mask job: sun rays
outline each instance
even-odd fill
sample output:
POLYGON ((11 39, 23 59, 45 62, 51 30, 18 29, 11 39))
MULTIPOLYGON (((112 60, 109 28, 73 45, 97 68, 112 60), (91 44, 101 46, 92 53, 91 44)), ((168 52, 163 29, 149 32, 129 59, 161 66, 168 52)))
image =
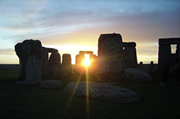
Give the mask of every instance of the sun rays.
POLYGON ((85 54, 85 58, 83 62, 83 65, 87 66, 86 67, 90 65, 89 54, 85 54))
MULTIPOLYGON (((87 66, 89 65, 84 65, 86 66, 85 71, 86 69, 85 74, 86 88, 86 107, 87 119, 89 116, 89 83, 88 85, 89 80, 89 76, 88 67, 87 66)), ((66 116, 71 105, 71 103, 73 99, 75 93, 78 87, 80 81, 83 74, 83 72, 79 73, 79 75, 77 79, 76 84, 73 90, 72 96, 70 96, 68 103, 67 103, 65 116, 66 116)), ((87 54, 86 58, 87 56, 89 61, 89 56, 88 55, 87 54)))

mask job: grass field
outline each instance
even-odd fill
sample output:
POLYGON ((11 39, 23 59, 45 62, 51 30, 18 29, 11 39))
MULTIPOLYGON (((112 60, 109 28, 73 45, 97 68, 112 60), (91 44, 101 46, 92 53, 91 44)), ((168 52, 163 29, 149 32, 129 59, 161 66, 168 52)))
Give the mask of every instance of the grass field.
MULTIPOLYGON (((135 103, 124 104, 118 103, 105 102, 105 101, 89 99, 89 107, 87 107, 86 98, 80 97, 72 97, 63 93, 63 89, 54 90, 52 89, 45 89, 37 87, 18 87, 15 85, 16 79, 18 72, 17 70, 0 70, 0 119, 65 119, 87 119, 85 118, 94 119, 155 119, 176 119, 180 118, 180 83, 173 77, 169 78, 168 87, 160 87, 161 75, 156 73, 152 75, 154 81, 151 83, 142 83, 124 82, 120 82, 115 85, 119 86, 124 87, 132 90, 138 93, 142 98, 141 100, 135 103)), ((78 77, 77 74, 62 79, 65 85, 72 81, 76 81, 78 77)), ((44 80, 48 79, 52 77, 43 77, 43 81, 44 80)), ((96 76, 90 76, 90 78, 94 78, 96 76)))

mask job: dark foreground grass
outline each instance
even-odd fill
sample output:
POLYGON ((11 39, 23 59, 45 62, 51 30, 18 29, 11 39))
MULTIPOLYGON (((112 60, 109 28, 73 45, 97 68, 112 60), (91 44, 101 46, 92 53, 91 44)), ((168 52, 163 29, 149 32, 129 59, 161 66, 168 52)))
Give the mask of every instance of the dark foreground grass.
MULTIPOLYGON (((119 86, 124 87, 132 90, 138 93, 142 98, 141 100, 135 103, 126 104, 106 102, 105 101, 89 99, 89 105, 87 108, 87 102, 86 98, 80 97, 72 97, 63 93, 63 89, 53 90, 36 87, 17 87, 15 84, 18 71, 0 71, 0 119, 61 119, 65 118, 70 119, 84 119, 88 118, 95 119, 130 119, 134 118, 141 119, 176 119, 180 118, 180 83, 173 78, 170 78, 169 82, 167 87, 160 87, 159 83, 161 80, 161 76, 157 74, 152 74, 154 81, 151 83, 142 83, 124 82, 120 82, 115 85, 119 86)), ((72 81, 76 81, 78 76, 79 75, 72 75, 74 76, 63 78, 62 80, 65 85, 72 81)), ((91 76, 92 79, 95 76, 91 76)))

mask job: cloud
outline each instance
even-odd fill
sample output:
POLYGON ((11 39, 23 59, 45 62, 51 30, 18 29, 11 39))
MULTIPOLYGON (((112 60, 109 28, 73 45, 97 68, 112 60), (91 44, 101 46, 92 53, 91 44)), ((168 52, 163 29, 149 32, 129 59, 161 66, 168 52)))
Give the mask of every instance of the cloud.
POLYGON ((72 0, 74 1, 64 0, 58 1, 56 0, 52 1, 48 0, 40 1, 23 1, 1 0, 0 3, 0 12, 1 16, 0 23, 0 48, 1 46, 0 52, 8 52, 9 50, 4 51, 3 49, 13 48, 17 42, 21 42, 26 39, 37 39, 41 40, 43 45, 58 45, 63 46, 71 44, 82 46, 86 46, 97 47, 98 37, 99 39, 100 34, 107 33, 113 33, 113 32, 121 34, 124 42, 136 41, 139 55, 145 54, 145 51, 150 55, 157 54, 156 49, 147 46, 153 44, 157 44, 159 38, 164 37, 179 37, 180 29, 180 11, 180 1, 176 0, 166 1, 163 0, 151 1, 134 0, 130 2, 123 0, 120 1, 116 0, 72 0), (149 48, 147 50, 143 50, 143 49, 149 48), (144 44, 145 48, 142 44, 144 44))
POLYGON ((9 49, 0 49, 0 54, 3 55, 15 55, 16 54, 14 49, 13 49, 7 48, 9 49))

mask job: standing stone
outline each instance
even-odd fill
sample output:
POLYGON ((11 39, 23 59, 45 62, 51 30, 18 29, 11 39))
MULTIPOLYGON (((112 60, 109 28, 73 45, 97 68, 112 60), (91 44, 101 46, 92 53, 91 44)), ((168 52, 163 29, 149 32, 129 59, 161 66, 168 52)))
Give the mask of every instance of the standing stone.
POLYGON ((50 56, 49 61, 50 73, 52 76, 56 76, 55 77, 60 75, 60 63, 61 61, 60 54, 56 52, 52 52, 52 54, 50 56))
POLYGON ((34 57, 36 56, 29 56, 27 61, 26 68, 26 81, 31 82, 29 81, 40 82, 41 81, 42 73, 42 68, 43 64, 42 60, 38 60, 34 57))
POLYGON ((27 59, 28 55, 26 54, 25 53, 22 49, 22 47, 23 43, 19 43, 15 45, 15 51, 17 55, 19 58, 19 68, 20 70, 18 76, 18 81, 25 81, 26 75, 26 67, 27 59))
POLYGON ((49 74, 49 70, 48 57, 48 52, 46 48, 44 46, 42 49, 42 53, 43 67, 43 75, 48 75, 49 74))
POLYGON ((85 55, 83 54, 80 54, 76 55, 75 71, 79 73, 85 72, 84 71, 85 69, 83 65, 83 62, 85 58, 85 55))
POLYGON ((171 67, 175 65, 177 61, 177 58, 179 53, 177 53, 179 48, 178 47, 179 45, 178 44, 180 44, 180 38, 162 38, 160 39, 159 40, 159 47, 158 62, 158 67, 159 71, 163 71, 164 66, 167 64, 170 66, 168 67, 171 67), (173 54, 171 54, 171 47, 170 45, 172 44, 177 44, 177 46, 176 56, 173 54))
POLYGON ((97 71, 97 63, 98 57, 96 55, 92 54, 90 54, 89 57, 90 63, 89 70, 87 70, 91 73, 93 73, 97 71))
POLYGON ((15 47, 16 54, 17 54, 20 60, 20 73, 19 71, 18 79, 19 81, 23 81, 32 82, 32 81, 37 82, 41 81, 42 71, 43 68, 42 67, 43 62, 42 61, 42 46, 40 41, 38 40, 26 40, 21 43, 16 44, 15 47))
POLYGON ((62 61, 62 71, 64 76, 71 75, 72 74, 72 70, 71 59, 71 55, 69 54, 63 54, 62 61))
POLYGON ((159 47, 159 61, 158 61, 159 63, 159 67, 162 72, 164 66, 167 64, 171 64, 171 49, 170 44, 161 44, 159 47))
POLYGON ((177 59, 180 63, 180 43, 178 45, 177 43, 176 53, 177 59))
POLYGON ((124 47, 123 56, 124 60, 123 58, 124 64, 123 62, 124 66, 124 69, 131 68, 136 68, 137 66, 137 61, 136 50, 135 46, 136 48, 136 43, 135 42, 131 42, 125 43, 124 41, 123 45, 124 47))
MULTIPOLYGON (((121 73, 123 71, 123 67, 121 59, 122 59, 122 55, 123 49, 122 38, 120 34, 101 34, 98 41, 98 66, 97 73, 99 74, 100 78, 104 79, 106 78, 110 78, 110 77, 104 75, 110 73, 110 75, 118 74, 117 78, 118 76, 118 79, 120 74, 117 73, 121 73)), ((111 78, 112 79, 112 76, 111 78)))
POLYGON ((141 69, 145 69, 143 67, 143 62, 140 62, 138 67, 141 69))
POLYGON ((149 72, 152 73, 155 71, 154 66, 154 64, 152 60, 150 64, 149 72))

